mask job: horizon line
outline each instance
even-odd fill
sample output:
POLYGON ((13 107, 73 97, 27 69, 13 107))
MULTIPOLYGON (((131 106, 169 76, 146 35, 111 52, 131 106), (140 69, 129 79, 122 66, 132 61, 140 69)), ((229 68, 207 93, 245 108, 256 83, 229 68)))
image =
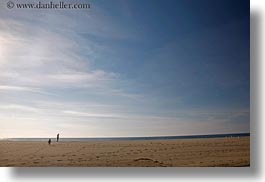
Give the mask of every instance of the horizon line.
MULTIPOLYGON (((117 137, 119 136, 111 137, 60 137, 60 139, 78 139, 82 138, 87 139, 99 139, 118 138, 148 138, 165 137, 179 137, 196 136, 203 136, 220 135, 250 135, 250 132, 240 132, 238 133, 221 133, 201 134, 183 135, 167 135, 149 136, 123 136, 117 137)), ((55 137, 10 137, 12 138, 8 137, 10 138, 1 138, 1 140, 6 139, 38 139, 57 138, 55 137)))

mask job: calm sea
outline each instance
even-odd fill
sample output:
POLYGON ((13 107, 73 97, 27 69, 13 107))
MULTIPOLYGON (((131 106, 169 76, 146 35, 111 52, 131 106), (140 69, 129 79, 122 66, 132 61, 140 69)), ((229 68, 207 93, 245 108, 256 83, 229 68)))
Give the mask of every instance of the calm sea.
MULTIPOLYGON (((201 135, 197 135, 179 136, 161 136, 143 137, 120 137, 96 138, 60 138, 60 141, 107 141, 105 140, 111 141, 130 140, 154 140, 173 139, 185 139, 204 138, 214 138, 231 137, 235 137, 250 136, 250 133, 235 133, 231 134, 219 134, 201 135)), ((3 138, 5 139, 0 139, 2 141, 48 141, 49 138, 3 138)), ((54 141, 57 139, 55 138, 50 138, 54 141)))

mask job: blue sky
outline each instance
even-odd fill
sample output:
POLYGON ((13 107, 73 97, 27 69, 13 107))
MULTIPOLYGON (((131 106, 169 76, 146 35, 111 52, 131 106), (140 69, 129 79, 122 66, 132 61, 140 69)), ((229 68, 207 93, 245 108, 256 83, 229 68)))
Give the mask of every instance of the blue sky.
POLYGON ((245 0, 179 0, 175 1, 167 0, 116 0, 108 1, 98 0, 89 2, 92 9, 76 10, 51 10, 7 9, 2 2, 0 11, 0 138, 13 137, 49 137, 59 133, 64 137, 94 137, 180 135, 245 132, 249 132, 250 85, 249 62, 249 2, 245 0))

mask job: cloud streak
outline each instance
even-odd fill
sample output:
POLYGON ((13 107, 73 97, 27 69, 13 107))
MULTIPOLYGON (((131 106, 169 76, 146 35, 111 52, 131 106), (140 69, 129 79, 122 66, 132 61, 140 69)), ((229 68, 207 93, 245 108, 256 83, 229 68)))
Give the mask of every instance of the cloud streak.
POLYGON ((23 105, 9 104, 7 105, 0 105, 0 109, 10 110, 13 111, 17 111, 17 110, 29 112, 34 112, 36 113, 40 111, 40 110, 36 108, 23 105))
POLYGON ((26 92, 30 92, 39 94, 50 95, 54 95, 54 94, 41 90, 43 89, 38 88, 28 87, 16 86, 4 85, 0 85, 0 91, 8 91, 6 92, 13 91, 26 92))
POLYGON ((122 118, 122 116, 113 114, 109 114, 95 113, 82 112, 74 111, 63 111, 64 114, 70 115, 78 117, 82 117, 95 118, 122 118))

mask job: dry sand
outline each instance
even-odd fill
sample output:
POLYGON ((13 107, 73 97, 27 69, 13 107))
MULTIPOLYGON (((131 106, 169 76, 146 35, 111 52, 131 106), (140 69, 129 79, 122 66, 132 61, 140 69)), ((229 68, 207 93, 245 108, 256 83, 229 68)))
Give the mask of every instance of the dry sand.
POLYGON ((0 141, 0 166, 89 166, 93 167, 108 166, 124 166, 128 167, 151 166, 157 167, 174 166, 250 166, 250 137, 241 137, 239 138, 222 138, 200 139, 186 139, 164 140, 127 141, 100 141, 78 142, 53 142, 50 146, 45 142, 22 142, 0 141))

